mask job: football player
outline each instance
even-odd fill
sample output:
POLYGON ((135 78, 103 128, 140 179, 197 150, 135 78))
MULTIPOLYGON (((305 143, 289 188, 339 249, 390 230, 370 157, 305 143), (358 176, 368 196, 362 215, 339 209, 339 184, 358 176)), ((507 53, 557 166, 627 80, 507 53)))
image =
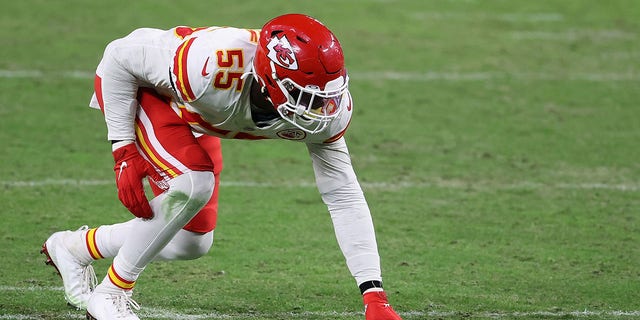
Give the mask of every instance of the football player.
POLYGON ((152 260, 195 259, 205 254, 212 244, 216 222, 218 178, 222 165, 219 138, 244 139, 279 139, 305 143, 312 161, 318 190, 329 211, 341 251, 363 297, 366 320, 394 320, 400 318, 390 305, 383 289, 378 250, 370 211, 352 166, 344 135, 353 114, 353 103, 348 88, 349 81, 340 44, 332 32, 317 20, 302 14, 286 14, 270 20, 260 30, 220 27, 197 28, 179 27, 168 30, 142 28, 108 44, 96 71, 95 90, 90 106, 101 109, 104 114, 115 162, 114 170, 119 199, 136 218, 123 223, 54 233, 44 243, 42 251, 62 276, 66 299, 71 305, 87 310, 87 319, 139 319, 132 310, 140 307, 130 298, 137 279, 152 260), (105 277, 98 285, 91 264, 95 259, 114 258, 105 277), (156 196, 150 201, 146 198, 142 181, 146 176, 150 181, 156 196))

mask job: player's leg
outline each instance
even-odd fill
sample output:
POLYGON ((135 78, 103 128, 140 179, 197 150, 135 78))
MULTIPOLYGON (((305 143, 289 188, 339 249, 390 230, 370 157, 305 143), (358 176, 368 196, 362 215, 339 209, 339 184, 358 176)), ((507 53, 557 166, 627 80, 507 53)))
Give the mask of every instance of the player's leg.
POLYGON ((141 153, 162 175, 169 186, 164 193, 150 201, 154 214, 152 219, 136 219, 133 226, 136 231, 127 235, 104 279, 95 289, 87 305, 88 316, 99 319, 121 315, 134 319, 138 318, 129 310, 130 301, 129 297, 137 279, 146 266, 197 213, 210 199, 214 186, 213 164, 202 147, 198 144, 187 123, 182 121, 163 98, 147 90, 141 90, 139 97, 140 106, 136 120, 137 143, 141 153), (125 313, 121 313, 114 306, 113 301, 118 301, 117 306, 129 309, 125 313))
MULTIPOLYGON (((223 164, 220 139, 216 137, 202 135, 197 138, 198 143, 205 151, 212 162, 214 167, 215 185, 213 193, 209 201, 187 225, 168 243, 156 257, 155 260, 182 260, 195 259, 207 253, 213 242, 213 235, 217 220, 219 179, 223 164)), ((154 186, 154 193, 163 191, 154 186)))
POLYGON ((218 200, 218 188, 220 180, 219 178, 223 167, 223 161, 220 138, 210 136, 202 135, 197 138, 198 143, 206 152, 214 167, 215 183, 216 183, 213 194, 209 202, 198 215, 185 226, 185 229, 190 231, 202 233, 208 232, 215 229, 217 220, 218 200))
MULTIPOLYGON (((209 201, 187 225, 181 230, 176 235, 160 252, 154 260, 186 260, 195 259, 207 253, 213 241, 213 231, 216 225, 217 218, 219 177, 223 167, 220 138, 210 136, 199 136, 196 140, 205 151, 213 164, 214 168, 215 184, 213 193, 209 201)), ((122 236, 135 232, 135 224, 138 217, 127 222, 101 226, 90 231, 84 230, 77 231, 84 234, 80 236, 87 245, 80 247, 79 253, 87 262, 87 259, 97 259, 115 257, 126 238, 122 236), (90 251, 96 253, 89 256, 90 251)), ((149 180, 153 193, 157 196, 165 191, 149 180)))
MULTIPOLYGON (((129 234, 136 232, 135 223, 140 218, 135 218, 125 222, 91 228, 85 226, 75 231, 66 231, 58 232, 51 236, 44 245, 42 251, 47 254, 47 263, 55 267, 63 279, 65 300, 71 305, 79 309, 85 309, 91 292, 97 283, 96 276, 91 264, 95 260, 115 257, 129 234)), ((220 138, 207 136, 201 136, 196 139, 214 164, 215 186, 214 192, 208 203, 198 213, 160 252, 153 260, 182 260, 195 259, 207 253, 213 242, 213 231, 216 225, 218 202, 218 194, 219 176, 223 166, 220 138)), ((161 194, 164 190, 149 182, 155 195, 161 194)))

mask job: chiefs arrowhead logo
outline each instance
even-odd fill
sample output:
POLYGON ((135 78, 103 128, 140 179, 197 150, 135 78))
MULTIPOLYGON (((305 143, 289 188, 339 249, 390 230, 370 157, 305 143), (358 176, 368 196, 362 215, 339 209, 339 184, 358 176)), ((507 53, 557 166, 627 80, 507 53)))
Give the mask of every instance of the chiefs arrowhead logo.
POLYGON ((287 69, 294 70, 298 70, 298 64, 295 53, 291 45, 286 36, 282 36, 281 38, 275 37, 274 36, 266 46, 268 50, 267 57, 271 60, 278 65, 287 69))

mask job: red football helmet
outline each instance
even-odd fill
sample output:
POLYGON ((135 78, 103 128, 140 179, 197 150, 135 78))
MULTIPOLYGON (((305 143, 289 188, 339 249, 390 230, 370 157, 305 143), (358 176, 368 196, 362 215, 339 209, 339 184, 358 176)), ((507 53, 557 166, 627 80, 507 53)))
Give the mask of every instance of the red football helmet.
POLYGON ((342 110, 342 99, 348 91, 348 78, 344 63, 344 56, 338 40, 328 28, 314 18, 300 14, 287 14, 275 18, 266 23, 262 28, 258 46, 252 66, 254 76, 262 87, 263 91, 282 117, 299 128, 309 133, 321 132, 330 121, 339 115, 342 110))

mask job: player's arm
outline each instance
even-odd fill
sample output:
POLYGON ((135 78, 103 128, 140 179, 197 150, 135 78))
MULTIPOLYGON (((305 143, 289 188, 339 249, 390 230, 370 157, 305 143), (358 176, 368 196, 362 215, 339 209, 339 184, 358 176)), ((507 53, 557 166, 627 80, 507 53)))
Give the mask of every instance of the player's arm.
POLYGON ((108 44, 96 72, 99 81, 96 85, 96 93, 100 92, 101 102, 108 131, 108 139, 112 141, 135 140, 134 121, 138 105, 136 99, 139 86, 153 87, 163 90, 170 90, 170 85, 168 73, 172 55, 172 42, 167 40, 171 35, 168 31, 148 28, 138 29, 124 37, 113 41, 108 44))
POLYGON ((351 164, 350 157, 344 137, 332 143, 311 143, 307 145, 312 161, 315 175, 316 183, 324 202, 327 206, 330 213, 339 245, 344 255, 349 269, 359 285, 367 281, 381 281, 380 263, 373 224, 368 205, 351 164))
POLYGON ((136 217, 149 218, 153 216, 153 212, 147 200, 141 180, 149 174, 156 181, 162 180, 159 175, 139 153, 134 143, 135 139, 135 118, 138 106, 137 96, 139 86, 153 87, 162 90, 168 81, 168 69, 170 61, 170 42, 165 40, 168 31, 153 29, 138 29, 125 37, 111 42, 106 48, 102 59, 96 71, 95 92, 94 96, 103 111, 108 131, 108 138, 112 143, 112 148, 115 164, 114 169, 118 191, 118 198, 136 217))
POLYGON ((334 227, 335 234, 340 248, 346 260, 348 268, 354 277, 362 293, 365 306, 365 316, 367 320, 399 320, 400 318, 389 305, 386 295, 382 288, 382 282, 379 257, 373 224, 369 208, 352 166, 348 149, 345 141, 342 137, 331 143, 308 143, 307 146, 312 160, 317 186, 324 202, 328 207, 334 227))

